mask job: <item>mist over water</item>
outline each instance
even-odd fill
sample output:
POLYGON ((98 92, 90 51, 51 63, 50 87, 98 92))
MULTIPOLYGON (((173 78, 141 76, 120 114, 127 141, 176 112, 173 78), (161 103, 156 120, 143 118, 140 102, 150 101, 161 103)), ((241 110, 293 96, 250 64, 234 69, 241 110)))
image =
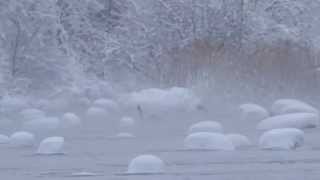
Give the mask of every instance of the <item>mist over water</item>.
POLYGON ((50 0, 46 1, 26 0, 0 0, 0 179, 14 180, 53 179, 66 180, 70 179, 159 180, 259 179, 263 180, 276 179, 320 179, 319 127, 319 54, 320 2, 316 0, 297 1, 293 0, 262 1, 252 0, 203 0, 199 1, 189 0, 178 1, 158 0, 50 0))

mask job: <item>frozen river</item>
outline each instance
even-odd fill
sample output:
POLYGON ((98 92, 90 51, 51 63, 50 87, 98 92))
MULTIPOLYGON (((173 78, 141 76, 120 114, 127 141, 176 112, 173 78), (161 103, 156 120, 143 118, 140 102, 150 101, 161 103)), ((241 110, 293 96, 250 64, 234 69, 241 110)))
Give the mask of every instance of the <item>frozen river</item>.
POLYGON ((66 154, 61 156, 37 156, 33 154, 37 148, 19 149, 13 148, 3 145, 0 148, 0 177, 4 180, 32 180, 36 179, 47 180, 72 180, 77 179, 100 180, 154 180, 211 180, 215 179, 224 180, 271 180, 282 180, 286 179, 295 180, 300 180, 304 179, 311 180, 318 180, 320 176, 320 150, 319 129, 314 129, 306 131, 306 142, 305 146, 295 151, 265 151, 259 150, 256 144, 259 136, 261 132, 256 131, 254 127, 249 128, 241 123, 236 124, 231 120, 224 123, 226 130, 232 132, 236 131, 246 135, 254 142, 254 146, 249 148, 235 151, 187 151, 183 150, 183 141, 189 123, 175 124, 170 121, 141 123, 139 127, 136 131, 137 138, 129 139, 114 139, 109 137, 116 132, 115 128, 102 124, 82 127, 73 132, 60 132, 66 139, 66 154), (157 175, 126 175, 127 167, 131 159, 140 154, 153 154, 158 156, 166 162, 166 173, 157 175))

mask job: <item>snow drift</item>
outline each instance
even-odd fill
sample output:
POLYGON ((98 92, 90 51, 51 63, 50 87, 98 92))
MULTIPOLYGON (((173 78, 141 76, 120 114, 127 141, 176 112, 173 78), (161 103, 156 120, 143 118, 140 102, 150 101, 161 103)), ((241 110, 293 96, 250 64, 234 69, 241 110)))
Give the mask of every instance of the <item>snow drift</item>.
POLYGON ((317 114, 309 113, 294 113, 292 114, 288 114, 280 115, 268 118, 262 121, 258 124, 257 129, 263 130, 267 130, 281 128, 295 128, 302 129, 309 128, 313 128, 317 127, 319 119, 319 117, 317 114))
POLYGON ((259 105, 255 104, 247 103, 249 104, 243 104, 239 106, 239 108, 241 112, 241 117, 243 120, 254 121, 260 121, 264 119, 269 117, 269 113, 266 109, 259 105))
POLYGON ((195 150, 234 150, 234 145, 233 145, 231 140, 226 137, 225 135, 217 133, 201 132, 197 133, 195 133, 191 134, 185 138, 184 143, 184 145, 186 149, 195 150))
POLYGON ((203 121, 201 122, 196 123, 192 125, 191 125, 189 129, 189 133, 204 132, 216 132, 221 133, 223 132, 223 128, 221 124, 215 121, 203 121))
POLYGON ((41 142, 37 151, 37 154, 44 155, 52 155, 63 154, 64 138, 62 137, 48 137, 41 142))
POLYGON ((164 172, 164 168, 165 166, 163 161, 159 158, 153 155, 140 155, 132 160, 129 165, 128 168, 128 173, 133 174, 153 174, 162 173, 164 172))
POLYGON ((319 112, 317 109, 310 105, 306 103, 299 100, 293 99, 282 99, 278 100, 273 103, 271 108, 272 114, 277 115, 285 114, 290 113, 310 113, 319 114, 319 112))
POLYGON ((252 144, 249 139, 245 136, 240 134, 230 134, 226 135, 226 136, 232 143, 235 148, 247 147, 252 145, 252 144))
POLYGON ((17 132, 11 135, 10 138, 10 144, 15 147, 28 147, 33 146, 35 142, 35 139, 34 135, 28 132, 20 131, 22 132, 17 132))
POLYGON ((302 146, 304 142, 304 132, 298 129, 292 128, 286 128, 282 129, 276 129, 265 132, 260 138, 259 145, 261 149, 272 150, 290 150, 295 149, 302 146))

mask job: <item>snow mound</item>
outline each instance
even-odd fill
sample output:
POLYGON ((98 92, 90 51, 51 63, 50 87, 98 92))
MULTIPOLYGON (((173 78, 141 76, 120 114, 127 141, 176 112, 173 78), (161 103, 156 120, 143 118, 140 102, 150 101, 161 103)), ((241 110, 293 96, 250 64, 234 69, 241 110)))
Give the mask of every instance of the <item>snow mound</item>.
POLYGON ((35 139, 34 135, 28 132, 20 131, 22 132, 17 132, 11 135, 10 138, 10 144, 15 147, 28 147, 33 146, 35 142, 35 139))
POLYGON ((292 150, 302 146, 304 142, 304 132, 298 129, 292 128, 285 128, 283 129, 275 129, 265 132, 260 138, 259 145, 261 149, 272 150, 292 150))
POLYGON ((29 109, 25 109, 20 112, 20 114, 23 119, 23 120, 28 121, 34 120, 38 119, 43 118, 45 117, 45 113, 41 110, 34 108, 27 108, 29 109))
POLYGON ((319 114, 319 112, 317 109, 310 105, 306 103, 299 100, 293 99, 281 99, 274 102, 271 108, 272 114, 277 115, 285 114, 290 113, 312 113, 319 114))
POLYGON ((68 112, 69 113, 65 113, 62 118, 62 121, 63 127, 67 127, 66 128, 79 126, 81 125, 81 121, 80 119, 76 114, 68 112))
POLYGON ((86 114, 86 118, 89 120, 105 120, 108 116, 109 115, 107 111, 105 109, 97 107, 91 107, 87 110, 86 114))
POLYGON ((247 147, 252 145, 252 144, 249 139, 245 136, 240 134, 229 134, 225 136, 231 141, 235 148, 243 147, 247 147))
POLYGON ((140 155, 132 160, 129 165, 128 168, 128 173, 133 174, 153 174, 162 173, 164 172, 164 168, 165 166, 163 161, 159 158, 153 155, 140 155))
POLYGON ((71 174, 71 177, 88 177, 101 176, 101 175, 95 173, 89 172, 84 172, 86 171, 82 172, 76 172, 71 174))
POLYGON ((9 142, 9 137, 5 135, 0 134, 0 144, 8 144, 9 142))
POLYGON ((127 95, 121 97, 119 100, 124 106, 130 109, 134 109, 136 111, 137 107, 140 107, 144 114, 144 115, 148 116, 161 115, 159 116, 170 115, 166 112, 175 112, 175 114, 182 111, 183 112, 195 110, 201 102, 199 98, 190 90, 185 88, 174 87, 169 89, 155 89, 157 88, 146 89, 136 92, 131 93, 127 95))
POLYGON ((203 121, 201 122, 196 123, 192 125, 191 125, 189 129, 189 133, 204 132, 214 132, 221 133, 223 132, 223 128, 221 124, 215 121, 203 121))
POLYGON ((135 125, 135 120, 131 117, 124 117, 120 119, 120 127, 125 128, 131 127, 135 125))
POLYGON ((119 106, 115 101, 108 99, 100 98, 102 99, 98 99, 93 102, 93 106, 96 107, 102 108, 109 111, 114 112, 118 112, 119 110, 119 106))
POLYGON ((46 155, 52 155, 61 154, 63 153, 64 139, 63 137, 49 137, 45 139, 40 143, 37 153, 37 154, 46 155))
POLYGON ((276 129, 281 128, 295 128, 302 129, 309 128, 313 128, 317 127, 319 119, 319 117, 317 114, 309 113, 294 113, 292 114, 287 114, 275 116, 266 119, 262 121, 258 124, 257 129, 264 130, 276 129))
POLYGON ((46 118, 37 119, 26 122, 25 122, 23 127, 27 130, 29 131, 38 132, 44 132, 57 130, 60 126, 60 119, 59 119, 55 117, 44 117, 46 118))
POLYGON ((217 133, 201 132, 197 133, 195 133, 191 134, 185 138, 184 143, 185 148, 193 150, 234 150, 234 145, 233 145, 231 140, 226 137, 225 135, 217 133))
POLYGON ((115 138, 119 138, 121 139, 124 138, 122 139, 127 138, 135 138, 135 136, 133 134, 124 132, 120 132, 122 133, 118 133, 115 137, 115 138))
POLYGON ((255 104, 243 104, 239 106, 239 108, 241 112, 241 116, 243 120, 254 121, 260 121, 264 119, 269 117, 269 113, 266 109, 259 105, 255 104))

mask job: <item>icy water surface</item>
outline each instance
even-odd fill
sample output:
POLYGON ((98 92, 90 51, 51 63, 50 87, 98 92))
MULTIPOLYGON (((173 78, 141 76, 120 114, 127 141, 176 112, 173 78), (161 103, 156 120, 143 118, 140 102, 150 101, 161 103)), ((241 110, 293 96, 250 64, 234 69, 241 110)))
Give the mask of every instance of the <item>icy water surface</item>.
POLYGON ((288 179, 293 180, 312 179, 319 180, 320 176, 320 149, 319 130, 315 129, 306 131, 306 145, 302 148, 295 151, 265 151, 259 150, 256 144, 261 132, 256 131, 254 126, 250 126, 239 123, 235 126, 234 121, 224 123, 227 133, 232 132, 239 132, 249 136, 255 145, 249 148, 235 151, 187 151, 183 149, 183 142, 189 122, 178 124, 171 121, 165 122, 157 122, 141 123, 139 127, 136 131, 136 138, 130 139, 121 139, 109 138, 117 132, 112 127, 108 127, 107 124, 96 126, 86 126, 74 132, 60 132, 66 139, 66 154, 58 156, 41 156, 33 155, 37 147, 24 149, 11 148, 6 145, 0 146, 0 174, 1 180, 32 180, 36 179, 47 180, 73 180, 77 179, 94 180, 203 180, 211 180, 215 179, 224 180, 281 180, 288 179), (130 175, 126 174, 128 164, 132 158, 138 155, 147 153, 156 155, 163 159, 166 163, 166 173, 154 175, 130 175))

